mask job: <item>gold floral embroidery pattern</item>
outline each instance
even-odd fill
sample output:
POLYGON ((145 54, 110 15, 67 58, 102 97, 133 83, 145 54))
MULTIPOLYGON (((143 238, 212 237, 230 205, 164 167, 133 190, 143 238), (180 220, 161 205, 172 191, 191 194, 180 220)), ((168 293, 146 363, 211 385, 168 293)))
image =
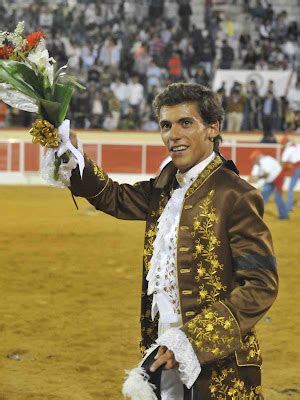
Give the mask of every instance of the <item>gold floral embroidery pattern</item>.
POLYGON ((145 236, 145 242, 144 251, 143 256, 144 254, 144 259, 145 273, 147 274, 150 268, 150 260, 153 253, 153 245, 157 232, 157 225, 155 224, 151 224, 148 230, 146 231, 145 236))
POLYGON ((208 177, 222 165, 222 159, 217 155, 212 162, 211 161, 208 165, 202 172, 187 191, 185 195, 185 199, 186 198, 192 195, 204 182, 208 177))
POLYGON ((93 171, 95 175, 99 177, 100 180, 106 181, 107 179, 107 177, 103 169, 101 168, 92 160, 85 154, 85 159, 92 164, 93 171))
POLYGON ((155 221, 155 223, 150 224, 150 228, 146 230, 145 234, 144 257, 144 262, 145 270, 144 268, 145 275, 146 275, 150 268, 150 260, 152 256, 153 252, 153 244, 157 234, 157 221, 161 214, 168 201, 166 194, 162 192, 160 196, 160 198, 157 210, 153 210, 151 214, 151 216, 155 221))
POLYGON ((166 193, 162 192, 160 196, 159 204, 157 210, 153 210, 151 213, 151 217, 157 219, 159 218, 163 211, 165 207, 168 202, 169 199, 166 193))
POLYGON ((218 301, 220 292, 226 290, 226 286, 222 284, 220 278, 217 274, 218 270, 223 270, 223 264, 220 263, 215 252, 215 248, 220 246, 221 243, 216 236, 214 230, 214 224, 219 221, 215 208, 211 204, 215 191, 211 190, 203 201, 199 206, 201 212, 194 217, 192 236, 201 236, 195 242, 195 251, 193 255, 195 259, 200 255, 204 259, 197 264, 197 274, 195 278, 198 283, 202 283, 199 286, 199 298, 197 299, 198 303, 208 302, 212 303, 218 301), (207 290, 209 286, 211 290, 207 290))
POLYGON ((99 177, 99 179, 104 181, 106 180, 106 176, 102 168, 100 168, 97 164, 93 162, 93 170, 95 175, 99 177))
POLYGON ((202 313, 199 314, 188 322, 187 325, 188 330, 191 335, 190 340, 194 346, 204 352, 211 353, 216 356, 222 356, 224 353, 224 348, 230 349, 235 340, 235 325, 236 323, 233 317, 229 314, 226 318, 218 313, 220 312, 205 308, 202 313))
POLYGON ((261 396, 262 390, 261 386, 246 388, 244 381, 236 378, 232 378, 229 376, 234 374, 234 370, 231 368, 223 368, 219 374, 214 370, 213 370, 211 378, 212 382, 209 387, 212 398, 219 400, 258 400, 262 398, 261 396))
POLYGON ((246 335, 242 342, 242 349, 244 350, 248 350, 247 361, 249 361, 255 359, 258 363, 261 359, 261 352, 254 330, 251 330, 249 334, 246 335))

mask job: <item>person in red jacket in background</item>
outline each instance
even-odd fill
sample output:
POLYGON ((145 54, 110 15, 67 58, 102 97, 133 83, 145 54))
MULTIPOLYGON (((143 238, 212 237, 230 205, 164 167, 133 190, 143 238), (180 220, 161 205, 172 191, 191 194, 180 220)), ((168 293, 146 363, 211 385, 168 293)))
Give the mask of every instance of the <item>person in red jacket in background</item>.
POLYGON ((168 70, 170 77, 173 82, 177 82, 181 80, 182 76, 182 61, 180 55, 180 53, 174 51, 171 56, 168 60, 167 62, 168 70))

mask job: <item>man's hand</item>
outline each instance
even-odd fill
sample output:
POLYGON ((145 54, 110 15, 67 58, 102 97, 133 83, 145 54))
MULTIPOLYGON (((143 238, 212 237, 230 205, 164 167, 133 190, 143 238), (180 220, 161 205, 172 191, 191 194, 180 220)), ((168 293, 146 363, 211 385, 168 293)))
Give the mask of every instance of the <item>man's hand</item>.
POLYGON ((78 147, 77 135, 76 135, 75 131, 71 130, 70 131, 70 140, 73 146, 76 148, 78 147))
POLYGON ((151 365, 150 370, 152 372, 156 371, 160 366, 164 365, 164 369, 168 370, 173 368, 178 364, 176 360, 175 361, 174 353, 165 346, 160 346, 156 356, 155 357, 156 361, 151 365))

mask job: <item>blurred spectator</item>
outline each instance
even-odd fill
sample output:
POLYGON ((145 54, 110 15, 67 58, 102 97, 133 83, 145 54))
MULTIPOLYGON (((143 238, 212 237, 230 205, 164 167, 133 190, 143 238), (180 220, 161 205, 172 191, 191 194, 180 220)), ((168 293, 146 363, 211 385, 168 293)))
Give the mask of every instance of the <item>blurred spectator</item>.
POLYGON ((89 116, 91 112, 90 105, 90 98, 89 94, 87 90, 76 90, 72 97, 70 106, 72 118, 72 124, 77 128, 85 128, 89 125, 86 121, 86 120, 89 116))
POLYGON ((151 105, 146 105, 145 109, 144 110, 142 121, 141 129, 145 131, 155 131, 159 129, 159 127, 158 122, 157 122, 153 113, 153 109, 152 109, 151 105))
POLYGON ((118 75, 115 79, 115 81, 111 83, 110 87, 116 97, 119 101, 120 105, 120 112, 123 117, 127 112, 128 102, 128 85, 123 81, 121 79, 118 75))
POLYGON ((189 31, 190 17, 192 14, 192 9, 190 4, 190 0, 177 0, 178 6, 179 4, 178 10, 178 14, 180 18, 180 24, 184 32, 185 31, 189 31))
POLYGON ((283 52, 287 57, 288 61, 288 63, 290 68, 293 68, 295 63, 296 58, 297 44, 293 41, 289 39, 283 44, 282 48, 283 52))
POLYGON ((0 128, 5 127, 7 123, 7 118, 9 113, 8 108, 8 107, 1 99, 0 102, 0 128))
POLYGON ((150 19, 155 19, 159 18, 163 15, 164 11, 164 0, 150 0, 150 2, 148 14, 150 19))
POLYGON ((158 33, 154 33, 151 38, 149 44, 149 51, 150 55, 155 61, 159 63, 160 59, 161 56, 164 49, 165 45, 162 39, 159 35, 158 33))
POLYGON ((119 67, 120 59, 121 46, 120 46, 115 38, 111 37, 110 37, 106 39, 106 40, 100 51, 99 60, 100 64, 111 68, 112 72, 117 72, 119 67))
POLYGON ((258 150, 256 150, 251 153, 250 158, 253 164, 253 166, 249 180, 250 183, 256 183, 260 186, 262 186, 262 194, 265 204, 269 201, 270 196, 274 193, 274 198, 277 206, 279 219, 288 219, 288 212, 285 204, 282 197, 282 191, 283 181, 284 177, 281 165, 276 159, 270 156, 264 155, 258 150))
POLYGON ((228 44, 227 40, 223 40, 223 44, 221 48, 221 52, 220 67, 222 69, 230 69, 232 64, 234 60, 234 51, 232 47, 228 44))
POLYGON ((130 130, 132 129, 136 129, 137 127, 136 114, 135 110, 131 107, 129 106, 127 110, 127 114, 121 119, 120 124, 120 129, 130 130))
POLYGON ((96 91, 94 99, 92 100, 91 109, 91 122, 90 127, 93 128, 101 128, 102 126, 105 114, 104 111, 104 106, 102 98, 100 93, 96 91))
POLYGON ((137 76, 133 76, 130 81, 128 85, 128 100, 130 107, 133 112, 133 119, 135 123, 136 128, 140 127, 140 125, 141 111, 143 106, 144 100, 144 89, 140 82, 139 81, 139 77, 137 76))
POLYGON ((300 110, 300 80, 296 83, 295 87, 289 89, 288 93, 287 98, 289 105, 290 109, 294 111, 295 112, 299 112, 300 110))
POLYGON ((209 78, 205 71, 204 67, 200 66, 198 67, 197 67, 195 72, 193 76, 193 81, 198 84, 200 84, 206 86, 207 86, 209 82, 209 78))
POLYGON ((200 64, 204 66, 207 76, 211 79, 212 72, 212 68, 215 57, 215 46, 214 42, 212 38, 209 34, 208 30, 204 29, 201 34, 199 31, 199 38, 195 37, 194 45, 195 55, 194 57, 195 63, 200 64))
POLYGON ((278 120, 278 102, 276 98, 274 97, 273 90, 269 89, 266 96, 262 99, 262 105, 261 109, 262 115, 262 125, 265 135, 271 134, 271 133, 276 126, 276 124, 278 120))
POLYGON ((283 136, 280 142, 283 146, 283 152, 281 158, 282 163, 284 168, 292 172, 287 194, 287 200, 286 204, 288 212, 292 211, 294 204, 294 191, 298 181, 300 178, 300 145, 293 142, 289 140, 288 136, 283 136))
POLYGON ((244 105, 245 101, 239 89, 235 88, 234 88, 230 96, 228 97, 227 102, 227 130, 230 131, 240 131, 242 123, 243 117, 244 105))
MULTIPOLYGON (((227 100, 226 91, 225 82, 222 82, 222 84, 221 88, 219 88, 217 92, 221 96, 222 102, 222 106, 225 111, 227 111, 227 100)), ((222 130, 228 130, 227 127, 227 112, 225 112, 225 113, 222 125, 222 130)))
POLYGON ((182 63, 180 55, 180 52, 173 52, 167 62, 168 71, 170 76, 171 81, 176 82, 176 81, 180 81, 182 78, 182 63))
POLYGON ((154 61, 151 61, 147 68, 146 72, 147 80, 147 90, 150 92, 153 86, 157 86, 160 87, 160 84, 161 70, 154 61))
POLYGON ((247 86, 246 100, 245 103, 244 116, 245 120, 244 127, 245 130, 256 130, 260 128, 260 107, 261 103, 258 89, 255 81, 251 80, 247 86))
POLYGON ((81 56, 82 64, 83 68, 87 69, 93 65, 95 61, 96 57, 96 53, 94 49, 94 47, 91 41, 86 41, 84 45, 81 48, 81 56))
POLYGON ((109 89, 107 93, 107 100, 106 98, 107 103, 109 119, 105 118, 103 125, 104 128, 108 130, 113 130, 117 128, 119 124, 120 116, 120 103, 118 99, 115 95, 113 91, 109 89))
POLYGON ((256 3, 254 7, 249 10, 253 17, 263 18, 265 17, 267 13, 265 8, 260 0, 256 0, 256 3))

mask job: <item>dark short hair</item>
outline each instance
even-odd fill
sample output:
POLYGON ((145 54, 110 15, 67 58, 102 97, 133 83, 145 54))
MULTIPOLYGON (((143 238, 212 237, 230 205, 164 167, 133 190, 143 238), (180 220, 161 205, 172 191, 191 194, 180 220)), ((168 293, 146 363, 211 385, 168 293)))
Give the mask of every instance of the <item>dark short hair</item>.
MULTIPOLYGON (((160 111, 163 106, 170 106, 188 102, 195 102, 197 105, 198 111, 205 124, 210 125, 218 121, 221 129, 224 114, 224 110, 222 106, 222 100, 220 95, 207 87, 199 84, 178 82, 180 83, 173 83, 169 85, 156 96, 153 102, 153 108, 156 116, 159 120, 160 111)), ((218 151, 219 144, 222 140, 221 135, 217 135, 214 139, 214 150, 218 151)))

